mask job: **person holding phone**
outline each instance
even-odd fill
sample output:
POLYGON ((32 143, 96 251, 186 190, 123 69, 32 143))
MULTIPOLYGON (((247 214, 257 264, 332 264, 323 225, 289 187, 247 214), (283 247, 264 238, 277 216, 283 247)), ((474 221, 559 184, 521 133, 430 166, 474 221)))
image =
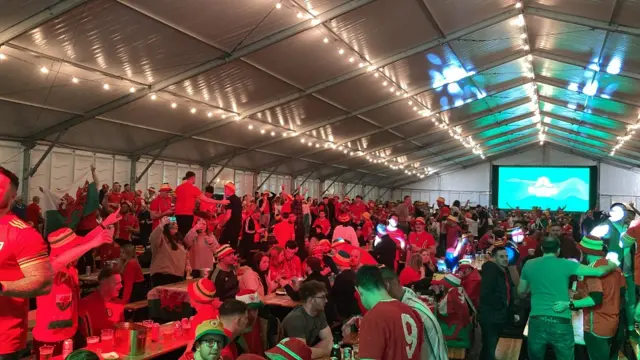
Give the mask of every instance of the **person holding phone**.
POLYGON ((150 236, 151 253, 152 252, 150 269, 152 284, 154 287, 178 282, 184 280, 186 265, 187 250, 186 250, 182 235, 178 230, 178 225, 175 221, 171 221, 169 217, 164 217, 160 219, 159 226, 154 229, 150 236))

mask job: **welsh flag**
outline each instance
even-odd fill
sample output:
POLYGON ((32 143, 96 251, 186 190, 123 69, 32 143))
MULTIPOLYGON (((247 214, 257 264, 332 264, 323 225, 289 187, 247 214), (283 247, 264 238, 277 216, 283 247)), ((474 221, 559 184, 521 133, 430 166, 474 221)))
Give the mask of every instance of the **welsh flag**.
POLYGON ((41 206, 45 221, 45 236, 54 231, 63 227, 69 227, 75 231, 80 220, 98 209, 99 205, 99 194, 96 184, 92 182, 88 184, 86 195, 82 201, 78 203, 78 199, 71 199, 67 194, 76 194, 77 184, 83 187, 88 177, 84 177, 80 179, 68 189, 55 189, 55 191, 47 189, 43 189, 41 206), (65 208, 61 209, 62 197, 69 199, 65 208))

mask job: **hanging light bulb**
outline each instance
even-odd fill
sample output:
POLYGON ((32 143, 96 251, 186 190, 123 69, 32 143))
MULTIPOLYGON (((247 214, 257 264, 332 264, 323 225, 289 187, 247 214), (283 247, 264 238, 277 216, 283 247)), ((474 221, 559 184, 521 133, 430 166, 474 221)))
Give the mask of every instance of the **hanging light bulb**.
POLYGON ((0 53, 0 60, 4 60, 6 59, 6 55, 4 53, 0 53))
POLYGON ((266 131, 263 129, 261 129, 260 132, 261 134, 265 134, 266 131))
POLYGON ((155 100, 157 99, 157 95, 154 93, 150 95, 151 100, 155 100))
POLYGON ((275 7, 276 9, 280 9, 282 8, 282 4, 280 2, 276 4, 275 7))
POLYGON ((325 37, 323 40, 324 43, 328 43, 329 41, 329 39, 325 37))
POLYGON ((74 77, 72 78, 72 82, 77 84, 78 82, 79 84, 79 79, 74 77))
POLYGON ((174 101, 174 103, 171 103, 171 108, 175 109, 176 107, 177 109, 177 105, 174 101))
POLYGON ((207 115, 207 117, 211 118, 213 115, 213 113, 212 112, 208 112, 207 115))
POLYGON ((137 90, 133 87, 132 86, 129 90, 130 93, 135 93, 136 91, 137 90))
POLYGON ((105 90, 109 90, 110 89, 110 85, 105 83, 103 86, 103 87, 105 90))
POLYGON ((271 134, 271 136, 275 136, 277 134, 273 131, 269 134, 271 134))
POLYGON ((343 50, 345 49, 340 48, 338 52, 339 52, 340 55, 343 55, 345 51, 343 50))
POLYGON ((44 66, 40 68, 40 71, 45 74, 47 74, 49 71, 49 69, 44 66))
POLYGON ((197 109, 195 108, 191 108, 190 111, 193 115, 194 114, 197 112, 197 109))

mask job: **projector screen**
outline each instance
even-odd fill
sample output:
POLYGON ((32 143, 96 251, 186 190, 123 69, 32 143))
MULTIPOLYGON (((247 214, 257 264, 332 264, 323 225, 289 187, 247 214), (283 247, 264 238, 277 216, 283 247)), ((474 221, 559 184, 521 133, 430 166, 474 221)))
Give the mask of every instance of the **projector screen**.
POLYGON ((564 207, 565 211, 582 212, 592 209, 595 204, 597 176, 597 167, 536 167, 514 166, 494 166, 492 184, 493 204, 499 208, 506 209, 518 207, 524 210, 528 210, 535 206, 547 209, 555 210, 559 207, 564 207))

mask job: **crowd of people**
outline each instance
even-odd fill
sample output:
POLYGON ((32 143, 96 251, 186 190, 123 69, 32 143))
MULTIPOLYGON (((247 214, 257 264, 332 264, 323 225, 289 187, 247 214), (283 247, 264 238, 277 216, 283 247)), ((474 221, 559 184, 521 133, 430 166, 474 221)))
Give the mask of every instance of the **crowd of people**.
POLYGON ((590 359, 607 359, 622 349, 626 339, 634 333, 635 269, 640 270, 640 256, 632 256, 640 232, 632 221, 636 213, 632 205, 625 205, 620 219, 598 210, 579 214, 539 209, 496 209, 454 201, 450 206, 442 196, 432 205, 406 197, 396 204, 335 195, 312 200, 301 187, 290 192, 283 186, 278 194, 268 191, 237 197, 234 183, 224 184, 224 195, 218 198, 210 186, 202 190, 196 186, 196 175, 189 171, 175 190, 168 182, 155 189, 133 191, 129 184, 101 185, 92 166, 92 181, 79 188, 75 197, 63 195, 54 214, 41 214, 38 196, 26 207, 16 200, 19 181, 15 175, 0 166, 0 336, 0 360, 18 359, 26 346, 28 298, 36 298, 36 322, 31 349, 37 357, 40 346, 53 345, 55 355, 62 354, 64 341, 72 338, 75 349, 82 349, 87 339, 124 321, 124 305, 144 299, 151 288, 190 280, 187 291, 193 312, 191 340, 182 359, 318 359, 330 356, 338 343, 347 344, 357 335, 357 355, 362 359, 448 359, 448 348, 467 348, 469 358, 495 359, 497 343, 507 329, 528 324, 528 359, 544 359, 549 344, 558 359, 575 359, 573 312, 582 311, 585 349, 590 359), (279 320, 261 300, 273 293, 286 295, 300 304, 279 320), (79 274, 99 270, 97 289, 81 299, 79 274), (142 269, 149 267, 150 281, 145 280, 142 269))

